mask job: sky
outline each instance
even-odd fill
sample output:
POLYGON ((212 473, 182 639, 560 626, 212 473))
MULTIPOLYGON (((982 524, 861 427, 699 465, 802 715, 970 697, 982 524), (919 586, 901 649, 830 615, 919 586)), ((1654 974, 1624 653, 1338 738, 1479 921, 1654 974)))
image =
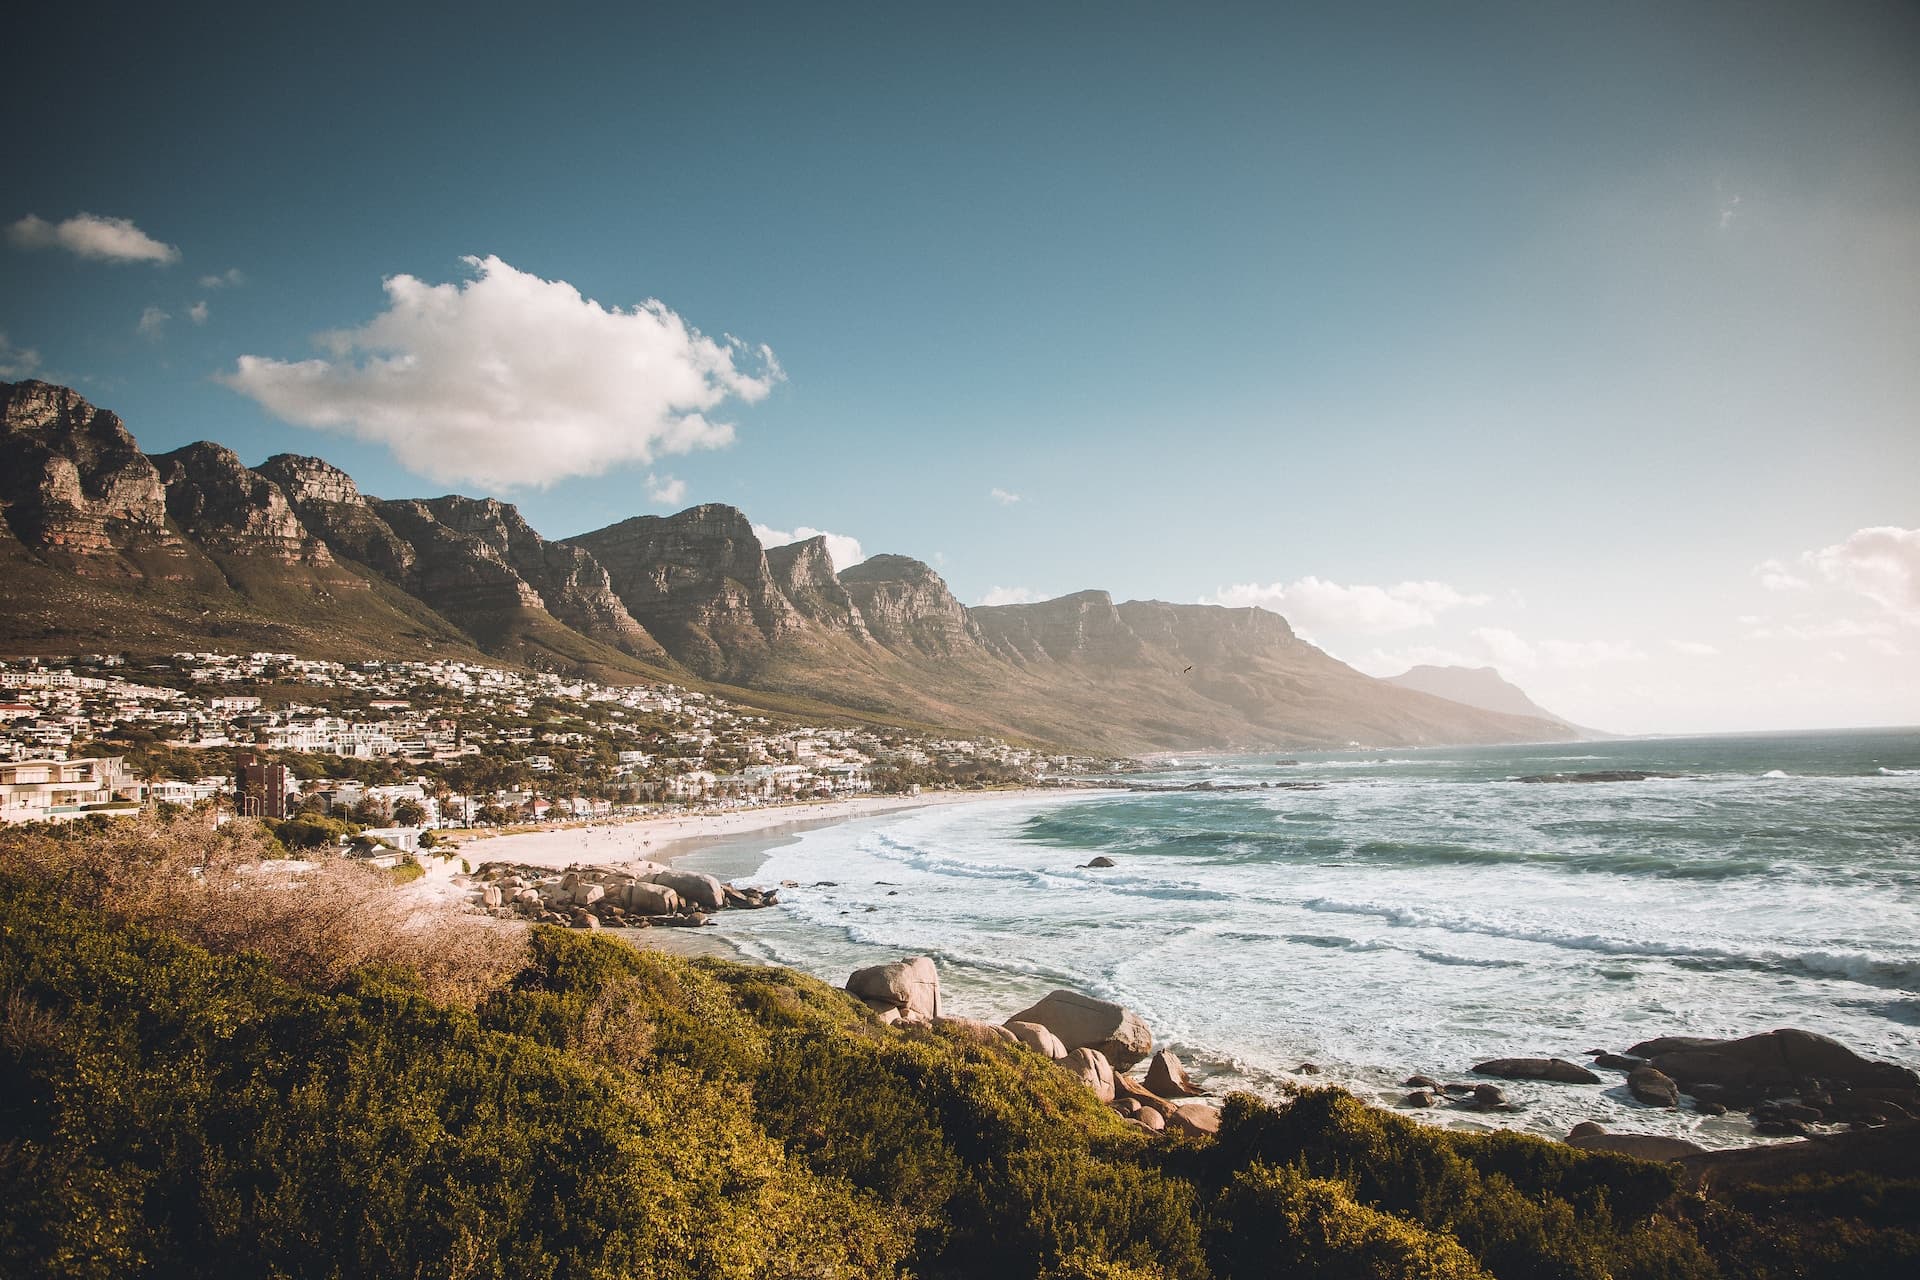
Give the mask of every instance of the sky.
POLYGON ((1920 723, 1920 9, 1907 2, 1566 4, 1507 4, 468 6, 39 6, 10 24, 9 181, 0 188, 0 377, 62 381, 120 415, 150 453, 214 438, 253 464, 278 451, 323 455, 381 497, 487 492, 513 500, 550 537, 711 500, 741 506, 772 540, 827 531, 840 561, 886 550, 928 560, 967 603, 1015 602, 1077 591, 1274 608, 1321 647, 1375 675, 1423 662, 1493 665, 1564 717, 1629 733, 1920 723))

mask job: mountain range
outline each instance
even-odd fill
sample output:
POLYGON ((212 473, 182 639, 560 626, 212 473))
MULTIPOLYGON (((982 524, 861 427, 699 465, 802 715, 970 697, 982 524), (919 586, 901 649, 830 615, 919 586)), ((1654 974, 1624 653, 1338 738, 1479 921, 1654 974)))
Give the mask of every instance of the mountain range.
POLYGON ((19 655, 101 650, 153 653, 186 648, 265 649, 340 659, 483 658, 614 682, 673 679, 773 710, 976 732, 1105 751, 1474 743, 1568 738, 1570 726, 1527 701, 1494 707, 1366 676, 1299 638, 1281 616, 1262 609, 1115 600, 1095 589, 1033 604, 966 608, 925 562, 881 554, 836 572, 823 538, 765 548, 740 510, 708 503, 668 516, 641 515, 570 539, 544 538, 508 502, 461 496, 392 500, 364 495, 349 475, 321 459, 281 453, 251 468, 229 449, 206 441, 150 457, 118 418, 65 387, 28 380, 0 387, 0 651, 19 655))

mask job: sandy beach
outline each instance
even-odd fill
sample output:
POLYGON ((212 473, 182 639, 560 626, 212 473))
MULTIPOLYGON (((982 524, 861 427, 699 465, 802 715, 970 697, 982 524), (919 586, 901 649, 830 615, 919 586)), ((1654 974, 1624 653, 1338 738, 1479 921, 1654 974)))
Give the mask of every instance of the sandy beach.
POLYGON ((465 900, 471 884, 460 864, 476 869, 491 861, 557 869, 586 865, 613 868, 640 861, 666 863, 695 849, 738 837, 765 836, 909 809, 1002 799, 1024 793, 1016 788, 980 791, 936 792, 910 796, 860 796, 712 812, 673 814, 559 825, 544 830, 501 833, 461 830, 445 833, 447 844, 420 858, 427 874, 408 887, 410 892, 445 901, 465 900))

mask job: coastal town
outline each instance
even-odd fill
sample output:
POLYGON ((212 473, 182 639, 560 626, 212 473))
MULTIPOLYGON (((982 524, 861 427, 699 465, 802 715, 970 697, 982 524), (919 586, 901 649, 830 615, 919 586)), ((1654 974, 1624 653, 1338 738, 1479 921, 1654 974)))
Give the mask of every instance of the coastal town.
POLYGON ((868 794, 1042 784, 1118 767, 1119 762, 1059 754, 988 739, 943 737, 868 726, 809 724, 777 719, 673 683, 619 686, 464 662, 333 662, 280 653, 179 652, 158 659, 102 654, 0 662, 0 823, 62 822, 176 805, 300 824, 297 835, 411 853, 437 829, 738 809, 868 794))

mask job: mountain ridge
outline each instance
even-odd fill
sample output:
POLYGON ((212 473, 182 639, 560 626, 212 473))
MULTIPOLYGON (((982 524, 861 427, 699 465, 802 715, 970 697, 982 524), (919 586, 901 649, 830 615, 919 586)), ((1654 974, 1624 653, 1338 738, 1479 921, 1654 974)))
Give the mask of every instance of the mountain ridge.
POLYGON ((925 561, 886 553, 836 572, 822 538, 764 548, 744 512, 712 502, 669 515, 641 515, 565 539, 545 539, 510 504, 493 497, 373 498, 324 459, 279 453, 250 469, 228 448, 204 441, 149 459, 119 418, 68 389, 34 381, 0 385, 0 567, 8 572, 0 643, 18 653, 230 642, 355 657, 489 657, 616 682, 674 679, 768 706, 805 706, 850 716, 1112 751, 1534 741, 1566 734, 1564 721, 1476 708, 1366 676, 1298 638, 1284 619, 1265 610, 1124 600, 1093 589, 1031 604, 967 608, 925 561))

